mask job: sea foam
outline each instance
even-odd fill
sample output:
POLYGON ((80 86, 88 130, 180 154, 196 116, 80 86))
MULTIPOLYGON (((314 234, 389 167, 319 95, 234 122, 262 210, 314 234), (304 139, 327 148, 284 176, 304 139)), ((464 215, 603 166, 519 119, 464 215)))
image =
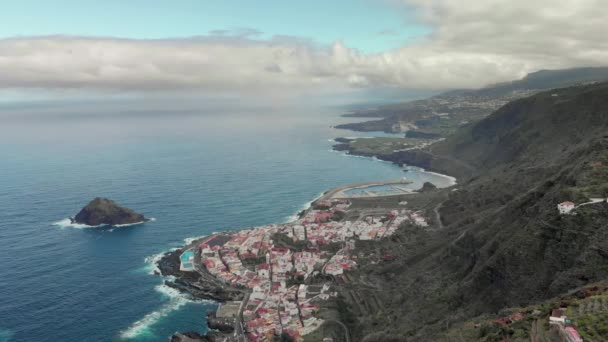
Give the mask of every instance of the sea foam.
MULTIPOLYGON (((152 331, 151 328, 165 317, 190 302, 215 304, 215 302, 208 300, 195 300, 175 289, 163 284, 155 286, 155 290, 170 300, 161 306, 158 310, 152 311, 139 320, 135 322, 129 327, 121 332, 120 335, 121 339, 129 340, 139 337, 147 337, 149 338, 156 337, 152 331)), ((165 279, 174 279, 174 277, 165 277, 165 279)))
POLYGON ((150 218, 146 221, 142 221, 128 224, 124 224, 114 225, 114 227, 126 227, 130 226, 139 225, 144 223, 153 222, 157 220, 154 218, 150 218))
MULTIPOLYGON (((104 224, 93 226, 77 223, 73 223, 70 218, 66 218, 59 221, 52 223, 52 225, 61 227, 62 228, 74 228, 78 229, 95 228, 105 227, 111 225, 104 224)), ((118 227, 116 228, 132 226, 142 224, 148 222, 153 222, 157 220, 155 218, 151 218, 147 221, 143 221, 129 224, 114 225, 113 227, 118 227)))
POLYGON ((53 223, 52 225, 58 226, 62 228, 74 228, 79 229, 92 228, 96 228, 101 227, 106 225, 89 226, 91 225, 89 225, 76 223, 72 223, 72 221, 68 218, 66 218, 59 221, 53 223))
POLYGON ((166 251, 146 257, 144 260, 146 264, 143 269, 146 273, 151 274, 160 273, 160 269, 159 269, 157 264, 162 258, 165 255, 166 251))
POLYGON ((165 316, 187 304, 188 300, 180 297, 176 297, 171 299, 168 303, 166 303, 157 310, 149 313, 139 320, 135 322, 127 329, 121 332, 120 337, 123 339, 133 339, 137 337, 150 336, 150 337, 154 336, 151 330, 152 326, 160 321, 165 316))
POLYGON ((322 192, 312 200, 308 202, 307 202, 295 213, 286 217, 284 222, 282 223, 290 223, 295 221, 298 220, 298 214, 302 211, 308 209, 312 204, 314 202, 320 198, 321 197, 322 197, 325 192, 322 192))

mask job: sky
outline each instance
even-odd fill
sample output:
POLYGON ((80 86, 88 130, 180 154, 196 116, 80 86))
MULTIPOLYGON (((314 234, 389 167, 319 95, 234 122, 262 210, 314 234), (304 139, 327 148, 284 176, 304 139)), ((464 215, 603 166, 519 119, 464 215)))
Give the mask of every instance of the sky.
POLYGON ((289 36, 306 38, 320 44, 330 45, 336 40, 342 40, 348 45, 368 53, 384 51, 400 47, 408 41, 429 33, 429 27, 417 22, 412 11, 388 1, 360 0, 261 1, 245 0, 175 0, 171 1, 149 0, 109 0, 103 1, 81 0, 57 0, 44 2, 37 0, 18 0, 2 4, 2 24, 0 28, 0 37, 55 35, 95 36, 149 39, 188 37, 215 34, 239 34, 262 39, 274 36, 289 36))
POLYGON ((136 0, 125 1, 57 0, 52 1, 8 0, 0 4, 0 94, 14 98, 26 98, 40 94, 68 97, 75 93, 118 94, 186 94, 214 96, 245 95, 278 99, 293 97, 307 98, 321 94, 354 94, 362 90, 433 91, 460 88, 477 88, 488 84, 518 79, 533 71, 588 66, 604 66, 608 61, 608 1, 600 0, 501 0, 375 0, 292 1, 136 0))

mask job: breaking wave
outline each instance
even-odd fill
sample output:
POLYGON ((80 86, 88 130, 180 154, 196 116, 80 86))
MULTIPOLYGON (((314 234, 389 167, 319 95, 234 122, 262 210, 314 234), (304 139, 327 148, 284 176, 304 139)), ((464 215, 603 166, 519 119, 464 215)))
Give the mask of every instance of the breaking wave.
POLYGON ((149 274, 151 274, 160 273, 160 269, 159 269, 157 264, 161 259, 168 251, 165 251, 160 253, 146 257, 144 260, 146 265, 140 270, 142 270, 149 274))
POLYGON ((150 218, 146 221, 144 221, 127 224, 114 225, 114 227, 126 227, 131 226, 138 225, 149 222, 153 222, 157 220, 154 218, 150 218))
POLYGON ((199 239, 201 239, 209 235, 203 235, 196 237, 192 237, 186 238, 184 239, 184 243, 185 245, 189 245, 193 242, 199 239))
POLYGON ((52 225, 58 226, 62 228, 74 228, 78 229, 93 228, 97 228, 101 227, 106 225, 89 226, 91 225, 89 225, 76 223, 72 223, 72 221, 68 218, 66 218, 59 221, 53 223, 52 225))
MULTIPOLYGON (((52 225, 61 227, 62 228, 74 228, 78 229, 95 228, 105 227, 110 225, 105 224, 93 226, 77 223, 73 223, 70 218, 66 218, 59 221, 52 223, 52 225)), ((155 218, 151 218, 147 221, 144 221, 128 224, 115 225, 111 227, 117 227, 117 228, 137 225, 142 224, 148 222, 153 222, 157 220, 155 218)))
POLYGON ((160 290, 159 287, 168 287, 164 285, 158 285, 156 290, 168 296, 172 296, 170 300, 159 308, 159 309, 149 313, 139 320, 135 322, 127 329, 121 332, 120 337, 123 339, 133 339, 139 337, 154 336, 151 327, 172 312, 187 304, 189 300, 180 295, 176 296, 165 289, 160 290))
POLYGON ((205 300, 195 300, 175 289, 163 284, 155 286, 155 290, 170 300, 167 303, 163 304, 159 309, 149 313, 139 320, 135 322, 128 328, 120 333, 121 339, 131 339, 147 337, 151 338, 155 336, 152 330, 152 327, 171 313, 179 309, 183 306, 191 302, 204 303, 214 303, 216 302, 205 300))
POLYGON ((295 213, 286 217, 284 222, 282 223, 290 223, 296 221, 298 218, 298 214, 303 210, 305 210, 309 208, 312 204, 314 202, 322 196, 326 192, 322 192, 312 200, 308 202, 307 202, 295 213))

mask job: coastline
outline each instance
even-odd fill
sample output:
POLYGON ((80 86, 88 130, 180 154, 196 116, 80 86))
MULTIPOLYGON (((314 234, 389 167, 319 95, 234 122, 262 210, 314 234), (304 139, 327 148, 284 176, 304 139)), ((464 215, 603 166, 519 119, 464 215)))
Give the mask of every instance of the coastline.
MULTIPOLYGON (((265 229, 261 227, 250 228, 233 229, 202 236, 183 239, 185 245, 162 254, 162 256, 154 261, 156 269, 154 273, 163 277, 163 285, 197 300, 210 300, 220 305, 216 311, 207 313, 207 334, 203 336, 195 332, 177 333, 173 335, 171 341, 246 341, 243 314, 243 306, 251 296, 251 288, 245 288, 241 286, 228 286, 212 274, 204 266, 200 266, 202 253, 199 247, 192 262, 200 265, 194 269, 196 274, 180 270, 181 255, 188 251, 197 251, 197 246, 209 237, 214 235, 233 236, 251 229, 265 229), (216 316, 222 306, 231 302, 241 302, 237 321, 226 320, 216 316)), ((303 205, 299 211, 287 217, 283 222, 275 225, 287 225, 292 226, 305 217, 310 211, 314 211, 316 204, 330 201, 334 198, 326 195, 342 192, 346 189, 371 186, 386 183, 381 181, 345 185, 326 190, 303 205)), ((416 172, 429 175, 447 180, 448 184, 439 187, 445 188, 457 184, 457 178, 435 171, 427 170, 420 165, 412 164, 405 164, 381 155, 362 155, 352 154, 348 151, 336 149, 336 144, 328 151, 335 152, 341 152, 342 156, 364 158, 385 163, 390 163, 403 168, 408 167, 414 168, 416 172)), ((422 217, 422 223, 416 221, 421 217, 416 213, 412 218, 416 225, 428 226, 422 217)), ((335 143, 344 138, 327 139, 335 143)), ((416 193, 417 189, 412 189, 411 194, 416 193)))
MULTIPOLYGON (((388 157, 384 160, 383 155, 372 155, 358 154, 352 153, 348 150, 342 150, 333 148, 328 151, 340 154, 346 157, 371 159, 375 161, 392 164, 404 168, 405 171, 407 167, 412 167, 416 168, 418 172, 424 173, 447 179, 450 183, 449 187, 458 184, 458 179, 459 178, 435 171, 432 171, 420 166, 413 164, 403 164, 395 160, 388 157)), ((333 146, 337 146, 344 145, 339 143, 333 146)), ((330 141, 336 142, 335 138, 330 141)))
POLYGON ((402 167, 410 166, 419 168, 423 172, 448 179, 454 186, 457 179, 470 179, 476 174, 476 170, 468 164, 456 161, 452 158, 436 155, 424 149, 431 145, 425 144, 402 150, 395 150, 389 153, 380 153, 356 152, 350 144, 354 139, 342 138, 337 138, 333 141, 337 143, 331 147, 332 151, 348 156, 373 158, 385 162, 389 162, 402 167))
MULTIPOLYGON (((180 255, 186 251, 195 249, 197 245, 210 236, 197 237, 184 239, 185 245, 162 254, 161 258, 154 260, 157 271, 155 273, 165 278, 163 284, 173 289, 186 294, 197 300, 210 300, 220 304, 235 301, 246 301, 251 291, 240 287, 228 287, 202 267, 196 267, 196 274, 180 271, 180 255)), ((305 216, 309 211, 313 211, 316 203, 330 201, 332 197, 326 198, 327 195, 344 189, 362 187, 384 183, 376 181, 365 183, 368 185, 356 184, 346 185, 327 190, 312 200, 305 203, 302 210, 290 216, 284 225, 292 225, 305 216)), ((216 312, 208 312, 207 323, 209 330, 217 329, 218 325, 224 327, 220 332, 214 331, 210 334, 197 340, 202 341, 218 341, 223 340, 234 332, 234 328, 225 328, 227 324, 215 316, 216 312)), ((450 186, 456 184, 456 178, 454 177, 418 168, 417 171, 444 178, 450 181, 450 186)), ((249 229, 247 228, 214 233, 210 235, 217 235, 233 236, 249 229)), ((172 341, 180 341, 184 338, 192 339, 197 333, 189 332, 184 335, 177 333, 172 337, 172 341)), ((200 254, 195 257, 200 259, 200 254)), ((243 315, 241 310, 239 315, 243 315)))

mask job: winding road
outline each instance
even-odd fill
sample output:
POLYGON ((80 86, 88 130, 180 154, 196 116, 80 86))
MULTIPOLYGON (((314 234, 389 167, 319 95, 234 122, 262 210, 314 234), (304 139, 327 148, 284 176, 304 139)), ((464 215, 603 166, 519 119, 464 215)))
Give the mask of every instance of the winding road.
POLYGON ((346 342, 351 342, 350 335, 349 331, 346 325, 340 321, 331 319, 325 320, 325 323, 330 322, 331 322, 335 323, 341 326, 344 330, 345 334, 346 342))

